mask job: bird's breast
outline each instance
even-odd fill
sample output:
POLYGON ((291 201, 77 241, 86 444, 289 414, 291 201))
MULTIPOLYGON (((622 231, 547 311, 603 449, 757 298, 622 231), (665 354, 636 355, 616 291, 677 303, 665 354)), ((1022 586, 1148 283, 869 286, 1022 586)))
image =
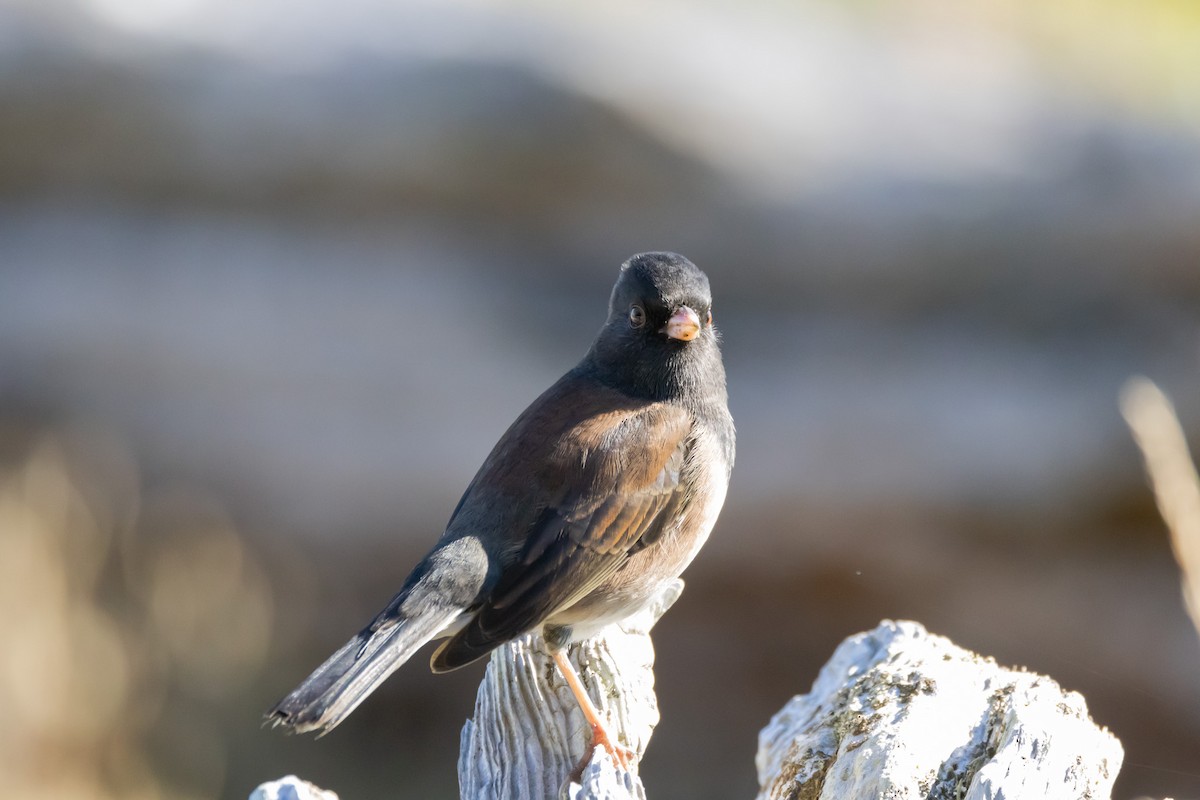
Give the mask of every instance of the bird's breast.
POLYGON ((729 478, 729 468, 724 448, 718 438, 696 431, 681 477, 689 499, 678 517, 667 524, 661 536, 652 544, 630 555, 625 564, 587 595, 568 608, 561 610, 550 620, 552 624, 574 626, 577 630, 574 639, 585 638, 605 625, 622 620, 638 611, 656 597, 664 583, 679 576, 696 556, 710 535, 725 500, 729 478))

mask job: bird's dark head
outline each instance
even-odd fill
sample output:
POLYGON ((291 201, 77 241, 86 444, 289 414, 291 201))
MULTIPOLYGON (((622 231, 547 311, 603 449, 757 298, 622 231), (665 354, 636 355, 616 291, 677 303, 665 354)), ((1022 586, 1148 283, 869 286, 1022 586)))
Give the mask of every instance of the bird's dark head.
POLYGON ((607 382, 632 394, 664 399, 676 397, 700 399, 714 393, 724 398, 725 384, 717 333, 712 323, 712 298, 707 276, 688 259, 668 251, 638 254, 624 263, 610 299, 608 318, 585 361, 607 382))

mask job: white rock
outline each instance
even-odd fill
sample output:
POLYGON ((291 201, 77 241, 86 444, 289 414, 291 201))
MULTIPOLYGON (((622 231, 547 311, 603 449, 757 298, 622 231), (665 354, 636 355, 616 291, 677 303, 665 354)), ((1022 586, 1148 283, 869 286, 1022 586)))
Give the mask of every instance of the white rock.
POLYGON ((757 760, 761 800, 884 798, 891 800, 991 800, 1108 798, 1123 757, 1122 748, 1113 735, 1091 722, 1082 696, 1062 690, 1053 680, 1031 673, 1000 668, 994 661, 969 652, 911 622, 883 622, 876 630, 846 639, 820 673, 809 694, 792 698, 761 733, 757 760))
POLYGON ((338 800, 338 796, 334 792, 321 789, 315 785, 301 779, 294 775, 290 775, 278 780, 262 784, 251 794, 249 800, 338 800))

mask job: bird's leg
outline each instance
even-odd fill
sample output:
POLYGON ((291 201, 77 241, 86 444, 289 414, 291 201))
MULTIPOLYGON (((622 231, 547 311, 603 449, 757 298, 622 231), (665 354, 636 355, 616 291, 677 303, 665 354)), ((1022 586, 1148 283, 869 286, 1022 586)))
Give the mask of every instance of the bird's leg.
POLYGON ((599 711, 592 702, 578 674, 567 657, 565 649, 555 649, 551 652, 555 663, 569 686, 592 730, 592 740, 576 772, 580 773, 589 760, 596 746, 602 746, 622 769, 628 770, 636 754, 631 750, 619 744, 615 736, 609 732, 600 716, 599 711))

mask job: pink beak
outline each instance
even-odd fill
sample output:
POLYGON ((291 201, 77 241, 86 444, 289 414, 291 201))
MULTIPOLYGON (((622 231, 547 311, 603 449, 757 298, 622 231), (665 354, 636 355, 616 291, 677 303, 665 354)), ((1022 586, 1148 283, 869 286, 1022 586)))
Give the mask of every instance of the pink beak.
POLYGON ((687 342, 693 340, 699 335, 701 327, 700 320, 696 312, 687 306, 680 306, 671 316, 663 330, 671 338, 687 342))

